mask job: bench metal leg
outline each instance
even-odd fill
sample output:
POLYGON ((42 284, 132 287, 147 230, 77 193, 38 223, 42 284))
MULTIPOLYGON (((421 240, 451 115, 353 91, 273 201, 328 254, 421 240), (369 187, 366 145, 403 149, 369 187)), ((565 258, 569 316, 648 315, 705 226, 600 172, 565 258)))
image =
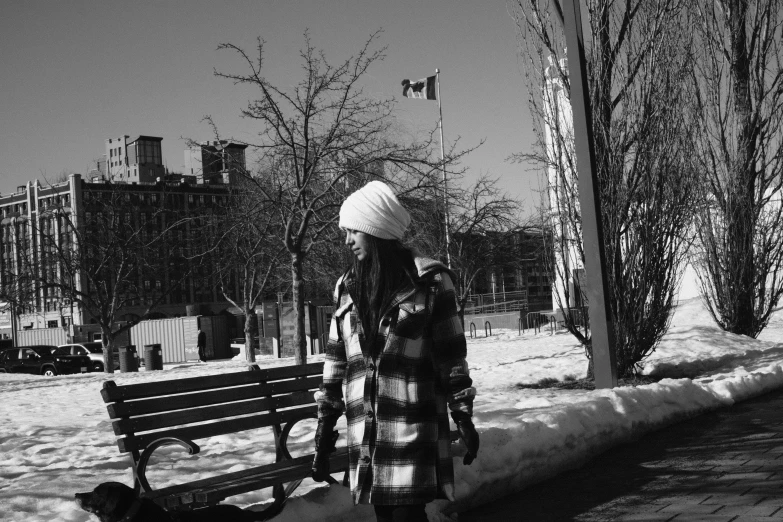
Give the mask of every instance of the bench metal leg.
POLYGON ((276 516, 283 510, 290 495, 301 483, 303 479, 299 479, 286 484, 280 483, 273 486, 273 496, 274 500, 273 504, 261 512, 266 520, 276 516))

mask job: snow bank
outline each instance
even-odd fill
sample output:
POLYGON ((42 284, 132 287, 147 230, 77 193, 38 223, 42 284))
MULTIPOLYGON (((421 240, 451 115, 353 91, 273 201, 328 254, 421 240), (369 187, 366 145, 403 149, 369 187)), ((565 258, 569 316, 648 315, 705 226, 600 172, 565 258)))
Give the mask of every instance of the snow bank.
MULTIPOLYGON (((679 309, 671 330, 646 364, 645 372, 670 377, 648 386, 593 391, 519 388, 516 384, 536 382, 542 378, 582 377, 586 366, 582 350, 569 335, 507 331, 469 341, 469 364, 479 393, 475 405, 475 423, 482 437, 479 458, 470 466, 463 466, 459 454, 455 459, 457 503, 435 502, 427 506, 430 520, 447 520, 451 512, 485 503, 578 466, 602 451, 677 421, 783 387, 783 312, 778 311, 760 340, 726 334, 709 325, 697 300, 679 309)), ((47 378, 0 374, 0 457, 5 464, 0 469, 0 520, 83 522, 91 518, 73 502, 74 492, 90 490, 104 480, 132 483, 128 457, 119 454, 100 394, 104 374, 47 378)), ((152 487, 161 487, 274 461, 274 451, 270 430, 259 430, 199 441, 203 452, 191 458, 176 448, 164 449, 149 468, 152 487)), ((374 521, 373 508, 366 506, 353 507, 346 487, 326 486, 305 480, 276 521, 374 521)), ((167 365, 164 371, 114 375, 118 385, 243 370, 244 366, 239 360, 214 363, 167 365)), ((301 423, 292 431, 289 445, 294 455, 312 451, 313 424, 301 423)), ((226 502, 258 510, 271 498, 268 490, 228 498, 226 502)), ((261 366, 289 364, 293 361, 262 358, 261 366)), ((344 417, 337 428, 344 434, 344 417)))

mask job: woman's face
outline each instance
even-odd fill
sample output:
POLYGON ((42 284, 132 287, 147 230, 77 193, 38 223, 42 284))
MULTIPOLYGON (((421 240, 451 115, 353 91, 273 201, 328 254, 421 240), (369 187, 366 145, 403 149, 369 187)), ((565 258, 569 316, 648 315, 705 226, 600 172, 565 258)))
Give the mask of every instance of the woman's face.
POLYGON ((345 229, 346 235, 345 243, 352 251, 359 261, 362 261, 368 257, 369 253, 369 235, 362 232, 349 229, 345 229))

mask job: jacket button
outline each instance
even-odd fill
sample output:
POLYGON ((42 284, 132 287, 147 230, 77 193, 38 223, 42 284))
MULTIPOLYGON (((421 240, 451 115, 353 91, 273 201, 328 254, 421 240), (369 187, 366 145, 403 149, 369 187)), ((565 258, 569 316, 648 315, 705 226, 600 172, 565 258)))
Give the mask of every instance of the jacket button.
POLYGON ((374 415, 373 410, 372 412, 371 410, 367 412, 367 417, 370 419, 372 419, 374 415))
POLYGON ((371 459, 370 458, 370 457, 366 455, 364 456, 363 456, 361 460, 365 463, 369 463, 371 459))

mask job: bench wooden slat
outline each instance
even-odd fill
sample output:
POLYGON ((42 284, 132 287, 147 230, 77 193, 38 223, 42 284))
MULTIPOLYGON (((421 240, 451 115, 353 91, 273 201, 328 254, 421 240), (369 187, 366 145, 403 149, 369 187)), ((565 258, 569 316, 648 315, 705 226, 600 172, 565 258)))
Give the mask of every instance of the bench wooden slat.
POLYGON ((234 433, 247 430, 266 427, 276 424, 282 424, 299 419, 317 416, 317 405, 313 404, 312 406, 299 408, 268 414, 257 415, 250 417, 234 418, 223 421, 167 430, 163 432, 150 432, 140 435, 134 435, 117 439, 118 447, 121 452, 140 451, 153 442, 164 435, 189 440, 195 440, 210 437, 234 433))
POLYGON ((166 395, 248 384, 279 380, 312 375, 321 375, 323 370, 323 361, 304 365, 276 367, 254 371, 247 371, 171 380, 117 386, 113 381, 107 381, 101 391, 104 402, 108 403, 162 395, 166 395))
POLYGON ((159 414, 121 419, 112 422, 115 435, 122 435, 146 431, 157 430, 164 428, 202 422, 229 417, 269 411, 271 409, 281 409, 304 405, 310 406, 314 404, 314 391, 302 391, 276 397, 269 397, 258 399, 176 411, 167 411, 159 414))
MULTIPOLYGON (((317 418, 317 406, 314 400, 314 391, 322 382, 323 362, 299 366, 277 367, 261 370, 255 365, 249 371, 119 386, 111 381, 106 382, 101 393, 111 419, 120 452, 129 453, 134 463, 134 483, 145 484, 147 455, 138 453, 160 439, 171 437, 187 441, 237 433, 248 430, 278 426, 287 431, 292 424, 301 420, 317 418)), ((169 510, 190 509, 218 503, 226 498, 280 484, 287 484, 286 495, 303 479, 310 476, 313 454, 309 453, 288 461, 267 464, 148 492, 143 495, 169 510)), ((349 465, 347 448, 339 448, 330 458, 332 473, 347 471, 349 465)), ((275 437, 275 449, 278 456, 287 454, 284 437, 275 437)), ((281 490, 276 490, 274 507, 269 513, 270 517, 282 508, 281 490)))
MULTIPOLYGON (((288 461, 278 462, 212 477, 143 493, 142 497, 151 499, 163 505, 166 499, 184 496, 188 499, 195 498, 200 502, 210 503, 222 500, 228 497, 299 479, 310 477, 313 455, 305 455, 288 461)), ((336 450, 330 457, 330 470, 334 473, 345 471, 348 467, 348 450, 344 446, 336 450)))
POLYGON ((321 374, 302 378, 251 385, 245 385, 218 390, 137 400, 108 405, 107 408, 110 418, 114 419, 139 415, 145 415, 163 412, 238 401, 254 398, 294 392, 317 389, 323 380, 321 374))

